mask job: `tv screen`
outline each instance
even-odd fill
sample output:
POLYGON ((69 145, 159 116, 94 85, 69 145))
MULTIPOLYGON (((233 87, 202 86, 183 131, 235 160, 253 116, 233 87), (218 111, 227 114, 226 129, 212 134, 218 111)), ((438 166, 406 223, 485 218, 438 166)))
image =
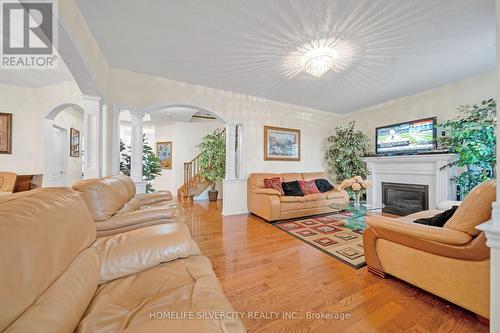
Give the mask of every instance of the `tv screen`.
POLYGON ((391 155, 415 153, 421 151, 429 151, 435 149, 436 129, 435 131, 436 118, 434 117, 396 124, 377 128, 376 131, 376 154, 381 155, 391 155))

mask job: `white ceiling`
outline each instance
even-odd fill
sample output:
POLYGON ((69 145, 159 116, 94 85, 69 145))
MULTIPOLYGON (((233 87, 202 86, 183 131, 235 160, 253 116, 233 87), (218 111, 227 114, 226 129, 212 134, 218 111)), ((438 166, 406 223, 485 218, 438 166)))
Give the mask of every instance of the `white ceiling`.
POLYGON ((181 0, 118 1, 106 0, 76 0, 80 9, 111 66, 187 82, 339 113, 347 113, 364 107, 411 94, 493 70, 495 66, 495 17, 494 0, 244 0, 181 0), (320 38, 333 38, 354 44, 356 52, 349 67, 340 73, 330 72, 319 79, 301 72, 293 77, 284 65, 289 54, 305 43, 320 38))

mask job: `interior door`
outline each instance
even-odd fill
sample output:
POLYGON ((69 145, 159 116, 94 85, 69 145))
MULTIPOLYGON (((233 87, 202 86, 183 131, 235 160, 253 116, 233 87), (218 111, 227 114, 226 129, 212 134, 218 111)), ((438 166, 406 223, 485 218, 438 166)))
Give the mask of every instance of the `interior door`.
POLYGON ((53 127, 52 134, 52 176, 51 174, 52 182, 52 186, 56 187, 60 187, 65 186, 64 181, 64 163, 63 156, 64 135, 64 131, 56 127, 53 127))

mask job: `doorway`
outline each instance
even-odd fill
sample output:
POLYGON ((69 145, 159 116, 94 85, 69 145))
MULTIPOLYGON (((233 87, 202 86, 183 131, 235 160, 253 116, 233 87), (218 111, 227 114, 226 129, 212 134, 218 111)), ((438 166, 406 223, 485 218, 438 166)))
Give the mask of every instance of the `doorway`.
POLYGON ((65 153, 64 147, 66 147, 67 130, 57 126, 52 126, 52 159, 51 183, 53 187, 62 187, 66 186, 66 174, 67 176, 65 153))

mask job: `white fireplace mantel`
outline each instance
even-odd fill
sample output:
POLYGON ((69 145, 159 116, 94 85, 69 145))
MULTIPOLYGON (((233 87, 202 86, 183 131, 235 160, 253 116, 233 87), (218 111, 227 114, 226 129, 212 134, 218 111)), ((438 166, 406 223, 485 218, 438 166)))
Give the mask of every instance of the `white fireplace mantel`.
POLYGON ((456 160, 456 154, 430 154, 428 155, 415 155, 372 157, 368 157, 364 159, 370 173, 367 178, 371 182, 371 186, 367 191, 367 204, 378 205, 382 204, 382 182, 387 182, 409 184, 429 185, 429 209, 434 209, 439 202, 456 199, 456 186, 451 180, 455 175, 455 167, 447 167, 441 170, 442 167, 456 160))

